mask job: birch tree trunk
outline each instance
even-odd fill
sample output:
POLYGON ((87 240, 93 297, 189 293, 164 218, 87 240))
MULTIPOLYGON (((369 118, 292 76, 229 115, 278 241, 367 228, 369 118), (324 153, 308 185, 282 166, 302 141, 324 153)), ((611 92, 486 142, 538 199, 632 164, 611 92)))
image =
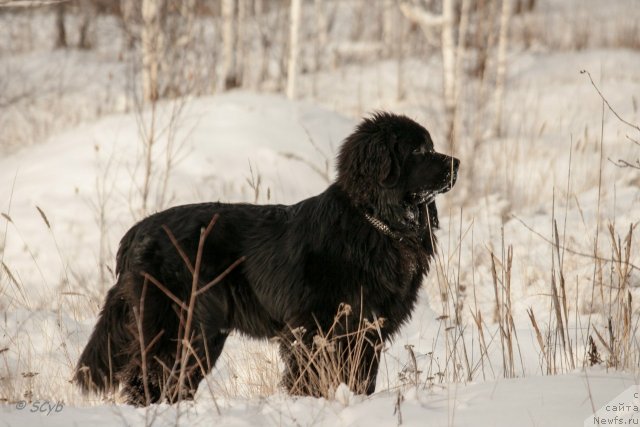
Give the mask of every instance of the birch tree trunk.
POLYGON ((57 31, 56 46, 58 48, 63 48, 67 47, 67 43, 65 23, 65 14, 66 4, 63 2, 61 2, 56 5, 56 33, 57 31))
POLYGON ((383 0, 382 5, 382 41, 386 56, 392 52, 395 45, 395 40, 394 38, 396 25, 394 25, 395 9, 395 4, 394 0, 383 0))
POLYGON ((428 11, 425 5, 417 2, 400 2, 400 8, 404 15, 411 20, 419 24, 428 39, 431 33, 434 28, 439 28, 441 32, 441 47, 443 67, 443 98, 445 107, 446 125, 446 134, 447 138, 451 137, 453 130, 455 117, 456 99, 456 50, 454 28, 454 14, 455 0, 442 0, 442 15, 434 14, 428 11))
POLYGON ((81 0, 80 4, 81 24, 79 30, 79 38, 78 47, 81 49, 91 49, 95 41, 95 36, 94 32, 95 28, 95 20, 97 16, 97 7, 93 0, 81 0))
POLYGON ((142 18, 143 22, 141 39, 142 43, 142 63, 143 61, 142 74, 143 98, 145 102, 149 102, 153 103, 159 99, 159 73, 162 50, 162 30, 161 26, 162 18, 162 0, 142 0, 142 18))
POLYGON ((315 71, 319 70, 321 67, 321 63, 320 59, 323 55, 324 49, 327 43, 328 35, 327 36, 328 29, 328 25, 326 11, 326 3, 322 0, 315 0, 314 3, 316 31, 315 50, 315 71))
POLYGON ((447 136, 450 137, 453 130, 456 101, 455 97, 456 61, 454 31, 454 0, 443 0, 441 44, 443 64, 443 88, 445 109, 447 128, 447 136))
POLYGON ((177 67, 179 68, 172 73, 177 81, 174 82, 173 86, 178 89, 177 95, 184 95, 195 92, 201 88, 195 88, 195 77, 197 65, 197 60, 192 56, 187 54, 194 51, 196 24, 196 0, 183 0, 180 5, 180 16, 183 24, 180 33, 181 43, 174 43, 174 50, 183 50, 182 54, 173 54, 175 59, 182 62, 178 64, 173 64, 173 68, 177 67))
POLYGON ((249 60, 246 47, 246 32, 248 31, 247 18, 249 14, 247 2, 249 0, 237 0, 236 40, 236 86, 241 86, 246 79, 245 75, 249 67, 248 64, 249 60))
POLYGON ((322 0, 314 0, 315 24, 314 55, 314 71, 312 79, 312 92, 315 97, 318 91, 317 84, 318 76, 318 72, 322 67, 322 60, 325 56, 325 49, 328 37, 327 33, 328 31, 328 26, 326 12, 326 3, 322 0))
POLYGON ((498 51, 496 77, 496 87, 494 95, 495 114, 494 127, 494 134, 500 137, 502 130, 501 126, 502 118, 502 112, 504 91, 506 72, 506 58, 508 43, 509 20, 510 22, 512 0, 502 0, 502 7, 500 25, 500 30, 498 46, 498 51))
POLYGON ((135 45, 136 35, 135 36, 136 24, 136 9, 135 0, 120 0, 120 9, 122 18, 122 25, 125 35, 125 45, 123 46, 123 50, 129 49, 133 49, 135 45))
POLYGON ((294 99, 296 96, 296 81, 298 65, 299 47, 299 31, 301 12, 301 0, 291 0, 290 19, 290 40, 288 66, 287 79, 287 85, 286 94, 289 99, 294 99))
POLYGON ((223 32, 222 36, 223 40, 223 63, 219 89, 225 90, 236 86, 236 60, 235 49, 236 43, 235 20, 235 12, 236 0, 222 0, 222 23, 223 32))
POLYGON ((462 91, 464 79, 464 61, 466 54, 466 49, 465 42, 469 24, 469 20, 471 1, 469 0, 462 0, 461 9, 460 22, 458 28, 458 41, 456 53, 455 74, 455 91, 454 100, 455 104, 453 129, 454 135, 458 135, 460 132, 462 124, 461 119, 462 115, 460 109, 459 103, 462 91))

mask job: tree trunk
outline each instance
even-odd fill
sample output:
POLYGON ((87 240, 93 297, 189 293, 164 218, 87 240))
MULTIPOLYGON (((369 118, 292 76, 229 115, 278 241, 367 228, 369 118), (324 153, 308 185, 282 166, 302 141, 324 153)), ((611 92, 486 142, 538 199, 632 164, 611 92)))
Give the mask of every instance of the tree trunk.
POLYGON ((56 27, 57 31, 56 48, 63 48, 67 47, 66 31, 65 26, 65 14, 66 4, 63 2, 56 4, 56 27))
POLYGON ((442 5, 442 15, 434 14, 428 11, 425 5, 414 2, 409 3, 404 1, 400 3, 400 8, 403 14, 410 20, 419 24, 423 31, 426 38, 429 39, 434 28, 440 29, 441 33, 441 47, 443 67, 443 98, 445 107, 446 125, 446 137, 450 138, 453 130, 455 114, 456 100, 456 91, 455 87, 456 83, 456 50, 454 32, 454 12, 455 0, 443 0, 442 5))
POLYGON ((396 100, 401 101, 405 99, 406 95, 406 90, 405 81, 406 75, 405 71, 406 41, 405 41, 409 33, 409 26, 407 23, 401 22, 395 31, 397 32, 393 38, 393 42, 395 46, 395 51, 397 64, 396 83, 396 100))
POLYGON ((181 43, 173 43, 172 50, 177 51, 172 55, 179 63, 172 65, 173 87, 177 96, 182 96, 194 93, 201 88, 196 88, 197 60, 190 53, 194 51, 196 24, 196 0, 183 0, 180 4, 180 12, 181 22, 178 33, 181 43))
POLYGON ((461 97, 464 79, 464 62, 466 54, 466 49, 465 42, 469 23, 469 19, 471 0, 462 0, 460 16, 460 22, 458 28, 458 42, 456 51, 455 78, 455 92, 454 99, 455 105, 453 127, 453 133, 455 138, 460 133, 462 124, 461 118, 462 116, 459 104, 461 97))
POLYGON ((454 0, 443 0, 442 6, 443 10, 442 14, 443 22, 441 38, 442 42, 443 76, 444 101, 447 127, 446 131, 449 138, 453 129, 456 102, 455 97, 455 79, 456 75, 455 67, 456 63, 455 58, 454 19, 454 0))
POLYGON ((226 90, 237 86, 237 77, 235 47, 236 49, 236 26, 235 19, 236 0, 222 0, 222 9, 221 13, 222 17, 223 56, 222 77, 220 80, 221 90, 226 90))
POLYGON ((80 5, 81 23, 79 31, 79 40, 78 47, 81 49, 91 49, 95 41, 94 30, 97 13, 96 5, 93 0, 81 0, 80 5))
POLYGON ((249 59, 247 53, 245 39, 246 41, 246 31, 248 31, 247 21, 248 11, 248 0, 237 0, 236 40, 236 74, 237 78, 236 85, 237 87, 241 86, 246 79, 245 73, 247 72, 249 67, 248 65, 249 59))
POLYGON ((254 0, 254 15, 258 18, 263 14, 264 10, 264 5, 263 0, 254 0))
POLYGON ((290 21, 290 40, 288 65, 287 82, 287 88, 286 92, 289 99, 294 99, 296 96, 296 81, 298 65, 299 47, 299 31, 301 12, 301 0, 291 0, 290 21))
POLYGON ((494 133, 496 136, 500 136, 502 131, 501 125, 502 119, 502 110, 503 98, 506 74, 506 58, 508 43, 508 38, 509 24, 511 12, 511 0, 503 0, 502 7, 499 39, 498 46, 498 51, 496 77, 496 84, 494 104, 495 108, 494 133))
POLYGON ((154 102, 158 100, 159 96, 159 74, 162 51, 162 13, 163 9, 162 4, 162 0, 142 0, 142 18, 143 22, 142 31, 142 75, 143 97, 145 102, 154 102))
POLYGON ((136 7, 135 0, 120 0, 121 21, 125 37, 125 45, 123 46, 123 50, 130 50, 134 48, 136 39, 135 31, 136 25, 136 7))
POLYGON ((314 3, 316 31, 315 50, 315 70, 318 71, 321 67, 321 62, 320 58, 324 56, 324 49, 327 43, 327 38, 328 26, 326 12, 326 3, 322 0, 315 0, 314 3))
POLYGON ((389 55, 394 50, 395 42, 395 37, 394 39, 396 24, 394 19, 395 15, 395 4, 394 0, 383 0, 382 5, 382 42, 384 47, 385 55, 389 55))

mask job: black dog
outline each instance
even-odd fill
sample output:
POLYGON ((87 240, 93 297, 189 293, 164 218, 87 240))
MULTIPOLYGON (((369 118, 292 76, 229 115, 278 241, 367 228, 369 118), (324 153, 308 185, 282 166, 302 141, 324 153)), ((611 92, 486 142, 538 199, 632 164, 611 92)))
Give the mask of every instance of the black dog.
MULTIPOLYGON (((320 194, 290 206, 208 203, 180 206, 149 216, 130 229, 121 241, 117 257, 117 283, 109 291, 97 325, 78 363, 74 380, 86 391, 114 390, 121 383, 129 404, 144 405, 165 399, 170 402, 192 397, 201 379, 214 366, 231 329, 256 338, 281 337, 281 354, 286 366, 283 383, 292 394, 321 394, 299 379, 311 371, 292 353, 292 331, 307 330, 302 340, 312 346, 314 335, 335 326, 336 313, 343 302, 361 319, 385 319, 382 327, 368 336, 360 357, 361 367, 346 373, 357 392, 374 393, 381 343, 393 336, 410 316, 435 247, 433 231, 438 224, 435 196, 451 189, 457 177, 458 160, 435 152, 428 130, 406 117, 382 112, 362 121, 344 142, 338 157, 337 180, 320 194), (179 357, 180 347, 188 348, 187 357, 179 357), (209 227, 214 216, 218 219, 213 228, 209 227), (193 288, 199 291, 192 300, 193 288)), ((331 329, 349 347, 345 326, 331 329)))

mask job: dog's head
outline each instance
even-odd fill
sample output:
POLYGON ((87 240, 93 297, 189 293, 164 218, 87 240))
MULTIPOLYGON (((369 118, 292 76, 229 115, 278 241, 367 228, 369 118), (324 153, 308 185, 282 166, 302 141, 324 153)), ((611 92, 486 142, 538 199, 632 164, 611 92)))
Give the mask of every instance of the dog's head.
POLYGON ((460 160, 434 151, 434 145, 429 133, 424 127, 405 116, 381 112, 364 119, 344 142, 338 157, 338 174, 337 183, 349 196, 355 206, 397 228, 423 226, 437 227, 438 221, 435 200, 436 195, 449 191, 455 183, 460 160))

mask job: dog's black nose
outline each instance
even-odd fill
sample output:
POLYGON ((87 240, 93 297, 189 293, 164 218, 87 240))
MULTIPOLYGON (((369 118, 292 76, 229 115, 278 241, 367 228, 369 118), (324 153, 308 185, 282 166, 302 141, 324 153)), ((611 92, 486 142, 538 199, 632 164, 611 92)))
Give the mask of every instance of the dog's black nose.
POLYGON ((456 172, 458 169, 460 164, 460 160, 456 158, 452 157, 451 156, 451 160, 453 165, 453 168, 456 172))

